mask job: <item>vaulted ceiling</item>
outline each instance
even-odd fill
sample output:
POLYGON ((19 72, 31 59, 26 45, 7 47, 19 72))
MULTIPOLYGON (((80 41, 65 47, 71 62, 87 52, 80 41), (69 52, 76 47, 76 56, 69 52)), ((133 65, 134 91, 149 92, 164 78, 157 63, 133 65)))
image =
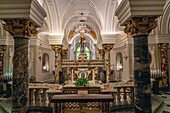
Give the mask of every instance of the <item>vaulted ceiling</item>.
POLYGON ((48 15, 48 16, 45 21, 46 29, 47 27, 46 32, 48 32, 50 34, 64 34, 67 36, 72 29, 80 24, 85 24, 93 28, 96 33, 96 34, 109 33, 113 33, 117 31, 116 29, 118 25, 118 21, 114 14, 115 11, 118 5, 121 0, 38 0, 42 6, 43 6, 46 11, 48 15))

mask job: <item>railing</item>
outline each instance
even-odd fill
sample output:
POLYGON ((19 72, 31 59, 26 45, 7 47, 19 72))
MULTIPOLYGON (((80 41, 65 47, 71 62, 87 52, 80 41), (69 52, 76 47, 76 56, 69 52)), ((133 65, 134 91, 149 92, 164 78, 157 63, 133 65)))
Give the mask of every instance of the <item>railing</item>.
POLYGON ((113 104, 112 102, 112 107, 119 106, 129 105, 133 105, 134 103, 134 83, 131 82, 127 83, 122 83, 118 82, 120 83, 111 83, 104 85, 102 92, 105 93, 112 93, 114 97, 114 101, 115 100, 113 104))
MULTIPOLYGON (((63 90, 62 86, 55 84, 29 84, 30 98, 30 107, 36 108, 39 107, 47 107, 54 108, 54 104, 51 103, 51 97, 56 94, 61 94, 63 93, 62 88, 63 90)), ((113 96, 115 101, 113 102, 115 103, 110 103, 112 108, 115 108, 120 106, 133 105, 134 103, 134 87, 133 83, 108 83, 110 84, 105 84, 102 88, 102 93, 107 93, 105 94, 111 93, 113 96)))
POLYGON ((30 96, 29 100, 30 98, 30 103, 29 103, 31 107, 36 107, 34 106, 39 107, 51 107, 51 103, 50 100, 52 95, 55 94, 56 94, 57 91, 62 88, 62 86, 55 84, 29 84, 29 96, 30 94, 29 98, 30 96))

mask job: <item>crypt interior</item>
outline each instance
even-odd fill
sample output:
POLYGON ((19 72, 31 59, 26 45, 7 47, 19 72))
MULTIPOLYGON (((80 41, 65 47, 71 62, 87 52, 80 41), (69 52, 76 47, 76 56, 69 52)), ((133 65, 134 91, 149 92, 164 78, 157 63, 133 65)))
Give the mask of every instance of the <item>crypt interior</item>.
POLYGON ((0 0, 0 113, 170 113, 170 22, 170 0, 0 0))

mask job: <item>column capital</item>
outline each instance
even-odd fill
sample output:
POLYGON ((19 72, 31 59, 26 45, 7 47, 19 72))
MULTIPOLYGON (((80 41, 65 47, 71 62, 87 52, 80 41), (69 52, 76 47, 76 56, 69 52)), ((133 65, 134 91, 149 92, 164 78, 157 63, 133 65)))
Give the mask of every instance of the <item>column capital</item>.
POLYGON ((125 26, 124 31, 125 33, 133 36, 140 35, 148 35, 151 31, 157 27, 157 23, 156 18, 158 17, 151 17, 146 16, 142 17, 134 17, 127 22, 124 26, 125 26))
POLYGON ((60 52, 61 54, 62 50, 62 45, 51 45, 52 49, 56 52, 60 52))
POLYGON ((29 20, 27 19, 5 19, 4 22, 5 20, 5 24, 3 25, 5 30, 9 32, 12 36, 17 37, 28 37, 26 38, 31 37, 37 35, 38 32, 36 28, 37 28, 37 26, 29 20))
POLYGON ((169 47, 170 49, 170 47, 169 43, 159 43, 159 47, 161 51, 164 51, 168 49, 169 47))
POLYGON ((0 53, 3 53, 4 50, 6 50, 6 45, 0 45, 0 53))
POLYGON ((105 52, 108 51, 109 51, 113 48, 113 44, 103 44, 103 48, 105 52))
POLYGON ((104 49, 97 49, 99 53, 99 54, 104 55, 105 52, 104 49))

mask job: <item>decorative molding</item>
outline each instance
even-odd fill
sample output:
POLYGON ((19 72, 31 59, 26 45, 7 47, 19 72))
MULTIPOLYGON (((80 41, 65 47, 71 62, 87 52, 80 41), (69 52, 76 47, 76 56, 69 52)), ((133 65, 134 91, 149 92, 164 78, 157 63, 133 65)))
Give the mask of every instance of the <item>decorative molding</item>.
POLYGON ((21 0, 0 0, 0 9, 4 9, 0 11, 0 19, 4 20, 5 18, 5 20, 10 19, 25 19, 30 20, 35 24, 37 25, 35 26, 41 27, 43 24, 44 19, 47 15, 44 9, 39 3, 37 0, 29 0, 25 1, 21 0), (9 9, 10 6, 10 11, 9 9))
POLYGON ((166 0, 139 0, 141 1, 137 0, 122 0, 121 4, 118 7, 115 13, 115 14, 118 18, 121 26, 126 24, 129 21, 127 20, 131 20, 134 17, 141 17, 145 16, 154 17, 158 17, 162 15, 163 9, 166 2, 166 0))

